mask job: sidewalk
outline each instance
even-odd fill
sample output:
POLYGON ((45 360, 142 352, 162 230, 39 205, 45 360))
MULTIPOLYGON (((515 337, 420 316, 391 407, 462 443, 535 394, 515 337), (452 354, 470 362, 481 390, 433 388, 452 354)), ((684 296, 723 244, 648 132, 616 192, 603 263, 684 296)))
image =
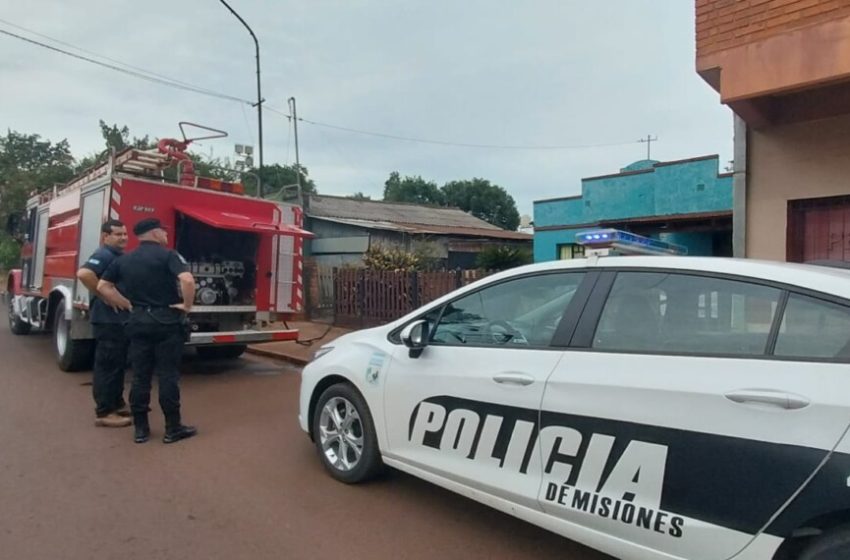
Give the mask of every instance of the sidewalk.
MULTIPOLYGON (((320 347, 351 331, 351 329, 335 327, 322 323, 292 321, 287 323, 291 329, 298 329, 300 342, 322 336, 322 339, 314 340, 310 345, 300 344, 294 341, 277 342, 249 345, 247 350, 249 353, 286 361, 299 365, 306 365, 312 358, 313 353, 320 347)), ((282 324, 276 324, 274 328, 284 328, 282 324)))

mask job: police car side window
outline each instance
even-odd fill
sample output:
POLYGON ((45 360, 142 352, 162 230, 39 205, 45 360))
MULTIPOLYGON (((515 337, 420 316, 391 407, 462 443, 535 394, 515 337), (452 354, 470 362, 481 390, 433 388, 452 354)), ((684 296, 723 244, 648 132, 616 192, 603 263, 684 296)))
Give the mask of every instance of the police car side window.
POLYGON ((776 356, 796 358, 831 359, 850 360, 850 310, 847 306, 796 294, 791 294, 786 305, 774 352, 776 356))
POLYGON ((507 281, 483 289, 448 303, 445 307, 431 338, 432 343, 456 346, 497 346, 506 347, 545 346, 549 344, 561 318, 583 277, 583 272, 538 275, 507 281))
POLYGON ((765 353, 772 323, 781 293, 779 289, 735 280, 685 274, 621 272, 617 277, 605 305, 597 327, 593 345, 595 349, 661 353, 679 353, 709 355, 761 355, 765 353))

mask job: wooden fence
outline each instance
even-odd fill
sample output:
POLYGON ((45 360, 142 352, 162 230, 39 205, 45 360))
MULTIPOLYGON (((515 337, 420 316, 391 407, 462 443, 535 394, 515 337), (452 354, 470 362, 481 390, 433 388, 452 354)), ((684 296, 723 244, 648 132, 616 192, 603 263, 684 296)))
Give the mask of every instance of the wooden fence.
POLYGON ((492 272, 479 270, 468 270, 425 272, 409 272, 379 271, 362 268, 336 268, 333 273, 334 283, 334 323, 340 326, 359 328, 383 324, 396 319, 456 289, 486 276, 492 272))

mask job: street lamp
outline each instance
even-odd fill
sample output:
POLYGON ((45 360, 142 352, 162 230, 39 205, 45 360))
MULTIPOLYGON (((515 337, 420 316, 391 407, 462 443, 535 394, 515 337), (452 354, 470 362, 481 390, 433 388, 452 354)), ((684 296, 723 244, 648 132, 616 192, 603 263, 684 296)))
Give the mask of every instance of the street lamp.
MULTIPOLYGON (((263 140, 262 117, 262 104, 264 100, 261 95, 261 82, 260 59, 259 44, 256 36, 251 28, 239 14, 224 0, 219 0, 243 25, 249 32, 252 37, 255 44, 257 75, 257 101, 256 105, 258 114, 258 125, 259 141, 258 146, 259 168, 261 174, 263 163, 263 140)), ((260 181, 259 190, 259 197, 263 198, 263 185, 260 181)))

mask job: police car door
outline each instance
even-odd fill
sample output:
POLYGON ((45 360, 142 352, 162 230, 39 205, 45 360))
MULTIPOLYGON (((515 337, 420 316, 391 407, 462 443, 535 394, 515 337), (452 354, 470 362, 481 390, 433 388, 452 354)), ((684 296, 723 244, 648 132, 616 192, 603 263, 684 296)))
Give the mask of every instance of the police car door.
POLYGON ((693 560, 729 558, 744 548, 805 482, 840 438, 848 423, 846 390, 847 364, 803 363, 770 357, 774 343, 778 354, 791 345, 801 352, 811 351, 830 332, 845 335, 836 348, 846 343, 850 319, 832 329, 820 329, 822 321, 811 324, 811 337, 795 345, 786 325, 780 326, 777 310, 785 309, 787 293, 777 287, 753 281, 694 273, 626 271, 602 273, 573 337, 571 346, 547 382, 541 412, 541 440, 548 430, 571 430, 573 439, 557 448, 543 449, 544 470, 540 498, 544 511, 596 531, 594 545, 618 555, 645 548, 693 560))
MULTIPOLYGON (((408 465, 538 510, 537 497, 540 481, 539 461, 532 454, 536 437, 539 408, 545 382, 563 353, 549 345, 565 311, 572 304, 578 304, 576 293, 586 275, 582 272, 557 272, 517 278, 488 285, 431 311, 425 316, 432 324, 430 343, 418 357, 411 357, 405 347, 394 352, 385 385, 385 409, 388 443, 384 455, 408 465)), ((589 294, 589 286, 579 293, 589 294)))

